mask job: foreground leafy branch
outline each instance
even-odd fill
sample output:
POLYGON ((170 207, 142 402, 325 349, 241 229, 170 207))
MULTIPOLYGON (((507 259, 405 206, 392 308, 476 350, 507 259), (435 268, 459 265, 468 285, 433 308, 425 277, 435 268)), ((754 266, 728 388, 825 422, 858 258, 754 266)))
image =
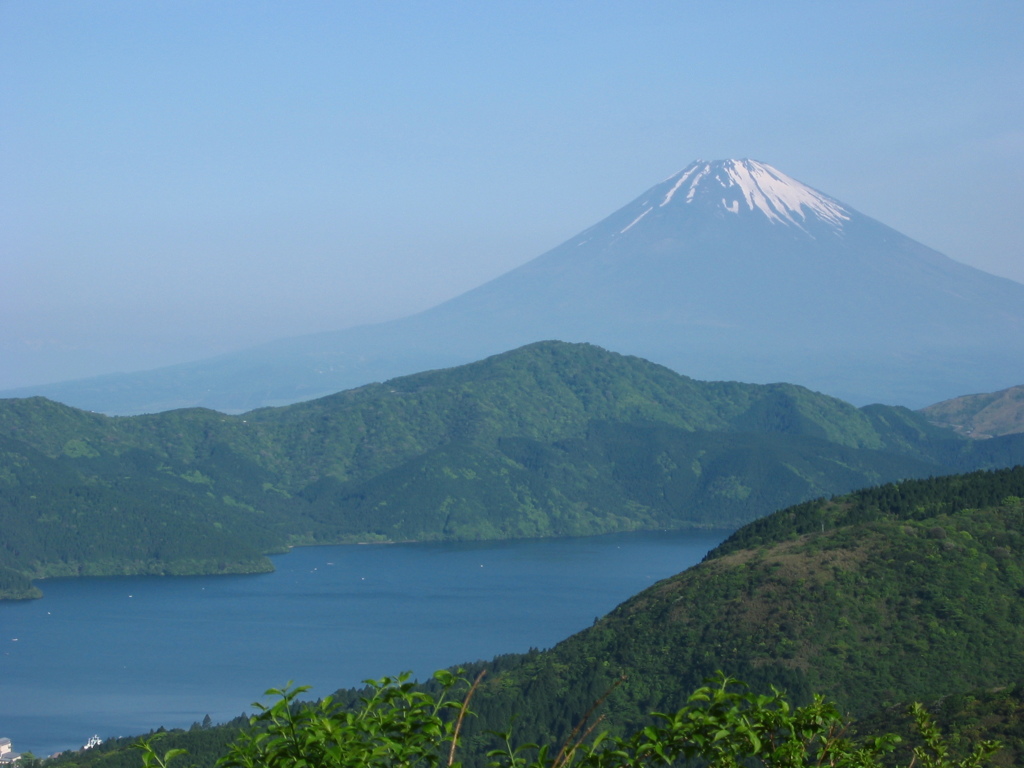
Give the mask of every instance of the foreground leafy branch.
MULTIPOLYGON (((856 738, 834 705, 819 696, 806 706, 793 707, 777 689, 766 695, 751 694, 740 682, 720 674, 690 696, 686 705, 674 714, 654 714, 656 723, 624 738, 594 732, 602 718, 589 722, 600 700, 560 748, 534 744, 514 745, 512 730, 495 734, 505 745, 488 753, 490 768, 652 768, 691 762, 717 768, 802 768, 821 765, 836 768, 875 768, 894 764, 892 755, 901 738, 893 734, 856 738)), ((295 698, 309 688, 288 686, 266 692, 278 699, 250 719, 250 727, 218 762, 218 768, 456 768, 456 754, 460 730, 480 677, 471 685, 450 672, 434 674, 441 691, 436 696, 418 688, 406 674, 368 682, 371 691, 358 708, 343 708, 329 698, 313 703, 298 703, 295 698)), ((911 752, 910 768, 979 768, 987 764, 999 745, 981 741, 966 758, 954 758, 945 739, 924 708, 916 703, 910 711, 922 743, 911 752)), ((149 739, 136 745, 142 750, 144 768, 164 768, 184 751, 173 749, 160 756, 149 739)))

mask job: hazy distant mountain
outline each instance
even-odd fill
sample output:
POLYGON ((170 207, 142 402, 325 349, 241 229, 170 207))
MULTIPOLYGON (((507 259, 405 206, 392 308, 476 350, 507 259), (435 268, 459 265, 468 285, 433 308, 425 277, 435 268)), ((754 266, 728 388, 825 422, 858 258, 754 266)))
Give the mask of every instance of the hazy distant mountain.
POLYGON ((1024 384, 993 393, 967 395, 942 402, 921 409, 921 413, 931 422, 954 430, 960 434, 977 439, 981 439, 1024 432, 1024 384))
POLYGON ((111 413, 136 413, 197 404, 228 411, 292 402, 420 370, 458 364, 541 339, 591 342, 620 352, 638 355, 698 378, 759 382, 792 381, 857 403, 886 402, 918 407, 968 392, 996 390, 1024 381, 1024 285, 962 265, 764 164, 749 159, 694 163, 571 240, 497 279, 424 312, 397 321, 284 340, 192 364, 9 392, 13 395, 41 394, 73 405, 111 413))

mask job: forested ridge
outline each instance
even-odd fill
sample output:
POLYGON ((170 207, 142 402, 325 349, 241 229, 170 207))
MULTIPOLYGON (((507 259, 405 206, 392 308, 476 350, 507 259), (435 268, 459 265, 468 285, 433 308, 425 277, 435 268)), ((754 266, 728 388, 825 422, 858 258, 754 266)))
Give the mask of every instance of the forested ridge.
POLYGON ((654 364, 587 345, 542 342, 459 368, 426 372, 287 407, 262 409, 235 417, 199 408, 133 417, 105 417, 37 398, 0 401, 0 597, 34 596, 29 578, 89 574, 251 572, 271 568, 264 555, 295 544, 584 535, 644 528, 733 528, 795 502, 901 478, 1024 462, 1024 436, 1012 435, 979 442, 963 439, 902 407, 872 406, 862 409, 797 386, 695 381, 654 364))
MULTIPOLYGON (((467 678, 488 670, 472 702, 475 715, 463 724, 464 756, 480 755, 511 722, 519 740, 561 744, 597 700, 601 700, 602 727, 621 734, 644 725, 650 711, 675 711, 693 689, 719 670, 747 681, 755 692, 778 686, 796 703, 809 703, 812 692, 825 694, 859 722, 861 733, 904 729, 906 702, 924 700, 951 733, 954 745, 998 736, 1005 744, 995 764, 1012 766, 1024 757, 1024 655, 1024 471, 1021 467, 886 485, 782 510, 739 530, 697 566, 642 591, 585 630, 548 649, 462 665, 467 678)), ((209 766, 241 722, 224 727, 171 734, 161 748, 186 745, 198 766, 209 766)), ((94 754, 70 755, 61 762, 119 768, 137 765, 139 757, 122 742, 109 744, 94 754)), ((356 706, 364 691, 338 691, 338 700, 356 706)))
POLYGON ((763 689, 774 683, 804 701, 812 691, 826 694, 857 717, 909 699, 929 700, 1024 680, 1024 657, 1012 650, 1024 648, 1024 468, 889 485, 781 511, 744 528, 710 554, 702 564, 645 590, 551 651, 495 660, 493 677, 478 694, 484 701, 493 696, 497 720, 515 713, 521 726, 557 739, 596 695, 624 674, 628 679, 608 699, 610 722, 633 726, 638 712, 669 710, 675 700, 718 668, 763 689), (852 519, 823 527, 817 519, 830 509, 847 509, 852 519), (750 546, 739 544, 750 530, 771 528, 772 536, 750 536, 750 546))

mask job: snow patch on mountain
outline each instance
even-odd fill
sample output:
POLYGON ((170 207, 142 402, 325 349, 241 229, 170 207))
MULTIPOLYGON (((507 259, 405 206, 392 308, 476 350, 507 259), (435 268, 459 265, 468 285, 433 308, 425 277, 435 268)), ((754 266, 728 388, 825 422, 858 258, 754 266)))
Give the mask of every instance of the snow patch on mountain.
POLYGON ((718 198, 721 208, 737 215, 742 208, 762 213, 772 222, 804 228, 810 217, 814 217, 839 230, 850 217, 849 212, 837 201, 797 181, 766 164, 751 160, 729 160, 714 162, 697 161, 666 182, 674 182, 658 206, 665 207, 685 188, 684 202, 689 204, 697 200, 711 200, 718 198))
POLYGON ((631 223, 621 230, 620 230, 619 234, 625 233, 627 231, 635 225, 648 214, 653 210, 653 207, 649 207, 645 210, 631 222, 631 223))
MULTIPOLYGON (((669 203, 682 184, 686 182, 693 173, 697 171, 697 166, 695 165, 683 171, 673 187, 667 194, 664 199, 659 205, 659 207, 663 207, 669 203)), ((691 185, 691 189, 699 180, 699 176, 691 185)))

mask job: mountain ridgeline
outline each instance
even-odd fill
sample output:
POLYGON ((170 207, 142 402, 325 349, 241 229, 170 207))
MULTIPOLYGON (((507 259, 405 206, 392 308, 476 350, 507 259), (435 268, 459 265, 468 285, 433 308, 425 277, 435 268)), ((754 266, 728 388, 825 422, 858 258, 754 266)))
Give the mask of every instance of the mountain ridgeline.
POLYGON ((967 393, 995 391, 1024 382, 1024 285, 960 264, 765 164, 752 160, 697 161, 573 238, 502 276, 426 311, 398 320, 272 342, 215 358, 156 370, 15 390, 6 396, 40 395, 103 413, 128 414, 199 405, 235 413, 267 405, 281 405, 428 369, 462 364, 543 339, 586 342, 648 359, 700 379, 795 382, 860 405, 882 402, 921 407, 967 393))
POLYGON ((967 440, 905 408, 878 406, 860 408, 797 386, 695 381, 638 358, 621 356, 590 345, 542 342, 457 368, 417 374, 295 405, 232 416, 197 408, 133 417, 107 417, 36 398, 0 401, 0 583, 7 597, 33 595, 30 577, 143 573, 225 573, 267 570, 266 554, 297 544, 364 541, 441 540, 587 535, 626 530, 692 527, 733 528, 796 502, 897 479, 1012 465, 1024 461, 1024 435, 1009 435, 984 441, 967 440))

